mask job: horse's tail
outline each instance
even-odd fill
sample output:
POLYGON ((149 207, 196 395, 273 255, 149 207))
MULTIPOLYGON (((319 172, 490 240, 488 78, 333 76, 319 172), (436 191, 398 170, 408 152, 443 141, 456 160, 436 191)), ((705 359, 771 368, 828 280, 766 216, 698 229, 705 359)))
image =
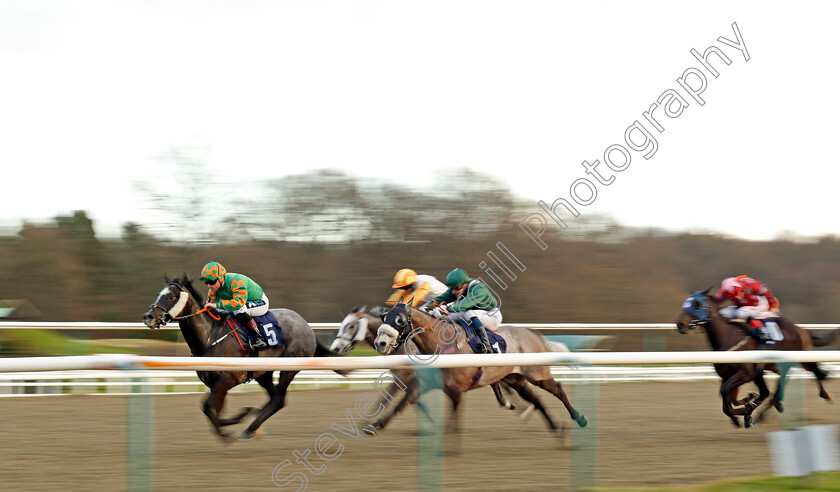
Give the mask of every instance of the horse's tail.
POLYGON ((822 347, 830 345, 836 341, 840 335, 840 328, 831 330, 809 331, 810 336, 815 347, 822 347))
POLYGON ((316 338, 316 347, 314 355, 316 357, 335 357, 339 355, 333 352, 329 348, 324 345, 316 338))
POLYGON ((556 342, 548 339, 544 336, 535 330, 529 329, 531 331, 539 337, 542 341, 547 350, 551 352, 571 352, 567 345, 561 342, 556 342))

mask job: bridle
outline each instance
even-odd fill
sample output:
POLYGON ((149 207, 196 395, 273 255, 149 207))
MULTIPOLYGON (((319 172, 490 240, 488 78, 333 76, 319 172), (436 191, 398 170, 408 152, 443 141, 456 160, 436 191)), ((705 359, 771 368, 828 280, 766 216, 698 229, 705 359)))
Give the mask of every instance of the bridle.
POLYGON ((180 316, 190 299, 190 293, 176 284, 172 283, 168 287, 175 287, 179 292, 178 300, 168 309, 158 304, 159 299, 155 303, 150 306, 150 310, 155 311, 160 311, 162 314, 155 324, 155 328, 159 328, 174 320, 188 319, 201 314, 206 313, 218 322, 219 318, 215 316, 205 307, 194 313, 180 316))
POLYGON ((693 330, 704 326, 711 322, 715 315, 720 315, 716 312, 712 313, 708 304, 708 300, 699 293, 695 293, 685 300, 682 306, 682 309, 693 317, 688 323, 687 325, 689 329, 693 330))
MULTIPOLYGON (((369 320, 364 317, 364 313, 353 313, 352 315, 357 319, 353 323, 355 330, 351 335, 347 334, 347 330, 340 329, 337 338, 349 344, 348 351, 355 347, 360 341, 364 339, 367 333, 369 320)), ((342 327, 349 325, 343 325, 342 327)))
MULTIPOLYGON (((415 332, 413 319, 405 304, 397 304, 386 314, 383 320, 383 326, 386 325, 398 330, 398 335, 391 344, 391 350, 396 349, 405 342, 408 336, 415 332), (402 323, 396 323, 397 329, 387 319, 393 316, 393 321, 396 321, 401 315, 405 318, 402 323)), ((432 320, 426 325, 417 329, 419 330, 426 331, 438 320, 432 316, 432 320)))
MULTIPOLYGON (((188 319, 205 313, 215 321, 219 321, 222 317, 215 315, 207 306, 191 314, 181 315, 187 304, 192 298, 189 292, 176 283, 169 283, 168 287, 179 292, 178 298, 172 306, 167 309, 159 304, 161 296, 155 303, 150 306, 150 310, 162 313, 155 323, 155 329, 165 325, 170 321, 188 319)), ((211 327, 206 340, 204 342, 204 350, 200 353, 193 353, 194 357, 202 355, 227 337, 230 333, 223 335, 210 344, 210 339, 220 330, 222 325, 215 327, 211 327)))

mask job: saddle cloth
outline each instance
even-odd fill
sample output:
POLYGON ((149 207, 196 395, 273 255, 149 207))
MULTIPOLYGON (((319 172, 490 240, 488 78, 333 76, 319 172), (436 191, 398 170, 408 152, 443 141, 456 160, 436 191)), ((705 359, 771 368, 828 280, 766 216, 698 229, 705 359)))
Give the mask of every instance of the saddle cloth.
MULTIPOLYGON (((285 342, 282 328, 277 321, 274 315, 269 311, 265 315, 253 318, 257 324, 257 328, 263 336, 269 346, 254 349, 258 351, 283 346, 285 342)), ((249 340, 253 341, 256 336, 249 330, 241 327, 234 317, 230 318, 237 326, 239 332, 244 334, 249 340)))
POLYGON ((753 319, 746 323, 744 319, 736 319, 732 321, 750 325, 753 329, 753 335, 759 343, 759 345, 766 346, 774 345, 784 340, 784 336, 778 323, 779 317, 768 317, 770 318, 753 319))
MULTIPOLYGON (((463 321, 459 321, 458 324, 464 329, 470 348, 476 353, 482 353, 480 340, 472 326, 463 321)), ((494 353, 505 353, 507 344, 504 338, 490 330, 485 328, 491 346, 494 353)))

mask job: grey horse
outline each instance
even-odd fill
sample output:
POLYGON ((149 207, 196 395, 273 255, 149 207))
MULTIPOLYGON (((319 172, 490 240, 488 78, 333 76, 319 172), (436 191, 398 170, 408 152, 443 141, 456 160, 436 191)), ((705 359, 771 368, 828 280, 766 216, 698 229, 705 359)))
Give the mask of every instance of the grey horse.
MULTIPOLYGON (((285 345, 252 353, 247 344, 240 343, 240 338, 245 334, 238 334, 225 319, 215 319, 203 309, 204 299, 194 288, 190 279, 185 275, 181 278, 165 279, 166 285, 143 317, 145 325, 151 329, 159 328, 172 320, 177 320, 182 333, 194 357, 306 357, 335 355, 318 342, 311 327, 298 313, 288 309, 271 309, 281 327, 285 345)), ((273 371, 256 371, 233 370, 229 371, 197 371, 198 378, 211 390, 203 404, 203 410, 220 437, 227 440, 231 437, 223 428, 238 423, 249 414, 256 411, 257 416, 240 436, 240 440, 250 440, 265 421, 284 406, 288 386, 299 371, 280 371, 277 385, 273 384, 273 371), (243 408, 233 417, 223 419, 220 415, 227 393, 231 388, 249 381, 252 377, 268 392, 269 400, 262 408, 243 408)))

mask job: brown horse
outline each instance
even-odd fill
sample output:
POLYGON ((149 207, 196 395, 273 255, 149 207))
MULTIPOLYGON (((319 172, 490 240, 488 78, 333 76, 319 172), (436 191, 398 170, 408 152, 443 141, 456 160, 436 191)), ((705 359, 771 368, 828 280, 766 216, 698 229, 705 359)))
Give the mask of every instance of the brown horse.
MULTIPOLYGON (((558 431, 557 427, 528 383, 535 385, 552 394, 562 401, 573 420, 581 427, 585 427, 588 422, 585 416, 574 409, 560 385, 553 379, 549 366, 515 366, 517 367, 451 368, 443 372, 444 391, 453 402, 453 424, 457 431, 457 410, 463 392, 501 381, 507 383, 524 399, 529 402, 542 413, 552 431, 558 431)), ((420 354, 457 353, 472 353, 464 331, 445 317, 437 318, 423 311, 398 303, 385 316, 375 341, 375 348, 381 353, 386 354, 409 341, 414 342, 420 354)), ((505 339, 508 353, 563 352, 569 351, 565 345, 547 340, 535 331, 525 328, 501 326, 494 332, 505 339)))
MULTIPOLYGON (((204 299, 194 288, 190 279, 185 274, 182 278, 165 279, 167 284, 144 315, 144 324, 151 329, 159 328, 172 320, 177 320, 182 333, 194 357, 306 357, 335 355, 318 342, 312 329, 300 315, 288 309, 271 309, 280 326, 285 340, 284 346, 270 348, 254 353, 238 340, 245 334, 238 334, 232 331, 224 318, 215 320, 203 310, 204 299)), ((273 371, 262 371, 250 372, 243 370, 239 371, 197 371, 198 378, 211 390, 203 404, 203 410, 219 436, 225 439, 231 438, 222 428, 238 423, 252 411, 258 411, 257 416, 241 435, 239 440, 249 440, 266 420, 283 407, 288 386, 299 371, 281 371, 277 385, 273 384, 273 371), (247 381, 252 377, 268 392, 269 400, 261 409, 244 408, 232 418, 222 418, 220 415, 228 390, 247 381)))
MULTIPOLYGON (((342 321, 335 339, 329 349, 337 355, 343 356, 363 340, 373 348, 377 330, 383 322, 380 316, 388 309, 380 307, 373 308, 371 312, 367 312, 367 306, 356 306, 342 321)), ((393 401, 394 397, 398 390, 404 390, 403 397, 397 402, 391 412, 384 415, 376 421, 366 426, 362 430, 372 435, 385 428, 392 418, 402 411, 407 404, 416 404, 428 416, 430 415, 419 401, 420 391, 420 386, 413 369, 393 369, 391 372, 395 380, 386 390, 379 403, 383 404, 393 401)), ((502 396, 499 385, 494 384, 493 389, 499 404, 513 411, 516 407, 502 396)), ((400 346, 395 352, 397 354, 416 353, 416 348, 411 341, 400 346)))
MULTIPOLYGON (((817 346, 824 346, 833 342, 838 336, 837 329, 825 335, 812 334, 785 318, 779 318, 775 321, 783 338, 770 346, 759 343, 756 339, 745 333, 744 327, 738 323, 729 321, 719 314, 718 306, 707 290, 702 292, 695 292, 684 301, 681 312, 676 323, 679 332, 684 334, 703 326, 713 351, 770 349, 777 350, 810 350, 817 346)), ((715 369, 722 380, 720 388, 724 412, 737 428, 741 426, 737 416, 742 414, 745 427, 753 427, 756 421, 752 419, 752 413, 770 394, 763 377, 763 369, 779 372, 779 367, 773 364, 740 363, 714 364, 715 369), (753 381, 759 390, 759 395, 753 394, 742 400, 737 399, 738 389, 743 385, 753 381)), ((801 366, 815 375, 819 389, 819 396, 830 402, 834 400, 824 388, 822 382, 828 374, 816 363, 802 363, 801 366)), ((784 371, 781 376, 771 404, 782 412, 781 399, 784 382, 784 371)))

